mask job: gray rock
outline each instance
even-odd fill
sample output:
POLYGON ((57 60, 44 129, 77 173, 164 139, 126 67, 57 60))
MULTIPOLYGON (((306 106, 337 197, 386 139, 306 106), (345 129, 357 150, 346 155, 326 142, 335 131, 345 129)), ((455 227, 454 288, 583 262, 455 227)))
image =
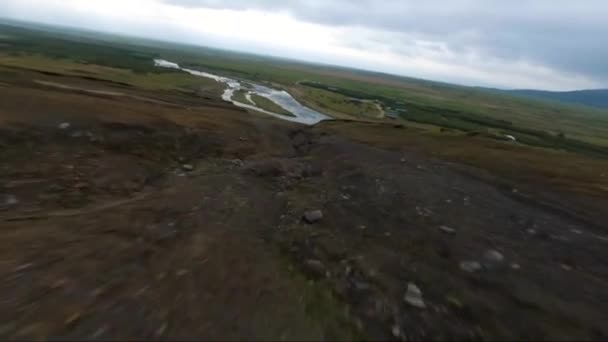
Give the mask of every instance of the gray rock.
POLYGON ((190 164, 183 164, 182 167, 183 170, 186 171, 192 171, 194 170, 194 166, 190 164))
POLYGON ((323 219, 323 214, 321 210, 314 210, 310 211, 306 211, 304 214, 304 219, 307 223, 312 224, 317 222, 323 219))
POLYGON ((58 128, 63 130, 67 129, 72 125, 68 122, 63 122, 58 125, 58 128))
POLYGON ((440 230, 448 234, 451 234, 455 233, 456 230, 450 227, 443 225, 439 227, 440 230))
POLYGON ((504 257, 501 253, 496 250, 489 250, 484 253, 484 257, 485 261, 494 264, 498 264, 503 262, 504 261, 504 257))
POLYGON ((326 274, 326 269, 324 265, 321 261, 314 259, 309 259, 304 262, 304 264, 305 268, 310 272, 316 274, 314 275, 323 276, 326 274))
POLYGON ((413 283, 408 283, 407 289, 406 293, 404 297, 404 301, 409 304, 413 306, 421 309, 426 308, 426 306, 423 299, 421 290, 413 283))
POLYGON ((512 263, 511 266, 512 269, 514 270, 518 270, 522 267, 520 265, 516 263, 512 263))
POLYGON ((16 205, 19 204, 19 201, 15 195, 11 195, 10 194, 6 195, 2 195, 0 198, 1 199, 0 206, 5 207, 11 207, 16 205))
POLYGON ((401 330, 399 326, 394 324, 391 330, 393 336, 397 338, 401 336, 401 330))
POLYGON ((460 263, 460 269, 464 271, 472 273, 481 270, 481 268, 482 268, 480 263, 476 261, 464 261, 460 263))

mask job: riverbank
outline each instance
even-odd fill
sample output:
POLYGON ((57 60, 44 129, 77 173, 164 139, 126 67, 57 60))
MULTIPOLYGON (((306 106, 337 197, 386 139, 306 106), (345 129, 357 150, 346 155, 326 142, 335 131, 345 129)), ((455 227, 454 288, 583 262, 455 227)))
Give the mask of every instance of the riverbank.
POLYGON ((256 105, 256 101, 241 102, 233 99, 234 93, 243 89, 241 81, 204 72, 181 67, 176 63, 171 62, 160 59, 155 59, 154 63, 157 67, 174 69, 178 69, 199 77, 209 78, 226 85, 226 88, 222 96, 223 101, 230 102, 239 107, 270 115, 280 119, 311 125, 330 118, 328 116, 302 105, 287 92, 283 90, 278 90, 249 81, 246 81, 248 94, 260 98, 264 105, 256 105))

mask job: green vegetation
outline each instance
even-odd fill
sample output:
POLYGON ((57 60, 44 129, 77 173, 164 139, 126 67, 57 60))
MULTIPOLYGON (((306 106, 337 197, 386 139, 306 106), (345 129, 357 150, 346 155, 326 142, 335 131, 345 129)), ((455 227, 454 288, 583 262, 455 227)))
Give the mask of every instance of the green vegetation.
POLYGON ((272 101, 271 100, 256 94, 252 94, 251 98, 258 107, 265 110, 278 114, 288 116, 295 116, 290 112, 272 101))
POLYGON ((381 107, 374 102, 346 96, 327 90, 310 87, 299 87, 292 92, 303 102, 321 111, 337 117, 344 114, 357 118, 380 118, 384 115, 381 107))
POLYGON ((243 90, 238 90, 234 92, 232 99, 238 102, 244 103, 245 104, 249 104, 254 105, 247 99, 246 94, 247 92, 243 90))
MULTIPOLYGON (((178 71, 154 67, 152 59, 163 58, 188 67, 257 82, 270 83, 274 87, 288 90, 303 103, 337 118, 356 119, 380 119, 382 113, 376 105, 377 102, 390 116, 397 117, 399 121, 435 126, 468 134, 500 139, 512 134, 520 143, 597 156, 608 156, 608 111, 599 109, 514 97, 497 92, 344 68, 305 64, 301 62, 149 40, 59 29, 43 31, 35 28, 28 29, 0 25, 1 35, 13 38, 2 40, 0 47, 0 65, 15 68, 31 69, 115 82, 146 89, 195 93, 203 89, 205 94, 220 95, 222 87, 215 81, 191 76, 178 71)), ((256 97, 255 101, 264 109, 286 115, 291 115, 267 99, 256 97)))

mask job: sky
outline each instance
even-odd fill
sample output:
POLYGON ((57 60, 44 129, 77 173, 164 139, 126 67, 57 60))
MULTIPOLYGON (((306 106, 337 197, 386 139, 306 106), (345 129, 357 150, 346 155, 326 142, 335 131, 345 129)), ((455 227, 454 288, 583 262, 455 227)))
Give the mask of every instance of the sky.
POLYGON ((507 88, 528 88, 552 90, 567 90, 597 88, 608 88, 608 1, 600 0, 305 0, 1 0, 0 17, 79 27, 90 29, 305 60, 467 85, 507 88))

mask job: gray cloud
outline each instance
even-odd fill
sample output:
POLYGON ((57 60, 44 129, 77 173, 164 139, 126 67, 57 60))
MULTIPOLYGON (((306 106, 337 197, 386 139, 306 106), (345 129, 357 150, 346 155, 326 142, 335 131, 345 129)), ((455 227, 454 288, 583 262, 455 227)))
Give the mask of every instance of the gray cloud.
POLYGON ((242 10, 249 9, 286 12, 300 20, 334 26, 357 27, 386 32, 388 34, 363 37, 352 37, 346 41, 353 48, 382 47, 407 56, 429 53, 433 50, 445 52, 442 57, 474 55, 479 59, 515 63, 527 63, 547 67, 561 72, 585 76, 608 86, 608 44, 604 43, 608 35, 608 2, 601 0, 574 1, 558 0, 442 0, 386 0, 382 1, 366 0, 196 0, 162 0, 176 6, 242 10))

